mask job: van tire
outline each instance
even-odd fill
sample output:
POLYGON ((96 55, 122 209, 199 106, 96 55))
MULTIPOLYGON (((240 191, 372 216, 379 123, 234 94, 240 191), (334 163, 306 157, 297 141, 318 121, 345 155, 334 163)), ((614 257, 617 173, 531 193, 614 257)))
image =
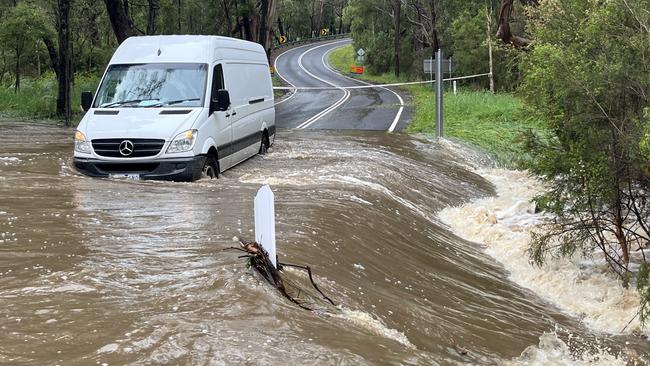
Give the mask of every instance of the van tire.
POLYGON ((207 156, 203 169, 202 169, 201 178, 205 178, 212 179, 218 178, 219 172, 219 165, 217 159, 211 154, 207 156))
POLYGON ((260 148, 258 154, 261 155, 266 155, 268 151, 269 145, 269 140, 267 131, 265 130, 262 134, 262 136, 260 148))

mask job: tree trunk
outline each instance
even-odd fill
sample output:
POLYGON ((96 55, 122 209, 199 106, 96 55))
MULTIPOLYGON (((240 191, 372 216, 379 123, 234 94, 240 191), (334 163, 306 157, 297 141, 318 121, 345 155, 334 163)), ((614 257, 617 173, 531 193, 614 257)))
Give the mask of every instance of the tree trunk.
POLYGON ((432 58, 435 58, 435 53, 439 50, 440 46, 438 37, 437 32, 437 14, 435 4, 435 0, 430 0, 431 14, 431 40, 432 54, 432 58))
POLYGON ((177 19, 178 23, 177 26, 177 30, 178 34, 181 34, 182 30, 181 24, 182 14, 182 5, 181 0, 177 0, 177 19))
POLYGON ((127 14, 126 14, 123 0, 104 0, 112 27, 116 37, 118 44, 120 44, 129 37, 135 34, 134 30, 131 26, 132 22, 128 18, 127 14))
POLYGON ((261 11, 259 31, 259 43, 263 46, 267 53, 267 57, 270 62, 270 55, 272 42, 272 35, 273 31, 272 26, 272 20, 275 18, 276 6, 275 0, 261 0, 261 11))
POLYGON ((64 117, 66 126, 69 125, 71 114, 71 68, 70 45, 70 31, 69 22, 70 0, 58 0, 58 28, 59 48, 58 67, 59 65, 58 82, 57 114, 64 117))
POLYGON ((146 30, 147 35, 152 35, 156 33, 157 21, 158 13, 160 6, 159 0, 148 0, 148 11, 147 32, 146 30))
MULTIPOLYGON (((511 32, 509 23, 512 12, 514 0, 501 0, 498 20, 496 37, 504 42, 512 45, 518 48, 525 48, 529 46, 532 40, 514 35, 511 32)), ((520 0, 523 5, 537 6, 538 4, 537 0, 520 0)))
POLYGON ((18 48, 15 49, 16 53, 15 72, 15 93, 17 93, 20 88, 20 64, 21 50, 18 48))
POLYGON ((43 36, 43 41, 47 49, 50 59, 50 66, 54 71, 56 75, 58 80, 59 71, 58 60, 58 53, 57 48, 54 42, 49 34, 43 36))
POLYGON ((229 0, 222 0, 222 4, 224 9, 224 13, 226 20, 227 24, 227 28, 228 30, 232 30, 233 28, 232 22, 230 14, 230 8, 228 4, 229 2, 229 0))
POLYGON ((400 53, 401 29, 401 0, 395 0, 394 19, 395 34, 394 35, 394 72, 396 77, 399 78, 400 74, 400 53))
POLYGON ((4 49, 2 49, 1 51, 0 49, 0 53, 2 56, 2 69, 0 72, 0 87, 3 86, 3 83, 6 70, 6 65, 7 67, 6 61, 6 57, 4 49))

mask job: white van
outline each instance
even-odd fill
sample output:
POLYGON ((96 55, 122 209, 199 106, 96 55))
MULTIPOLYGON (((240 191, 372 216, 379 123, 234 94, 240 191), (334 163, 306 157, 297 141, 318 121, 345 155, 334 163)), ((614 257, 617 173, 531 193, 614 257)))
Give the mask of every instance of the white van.
POLYGON ((82 106, 87 112, 81 121, 75 134, 74 165, 80 171, 90 176, 141 179, 158 179, 180 181, 192 181, 204 177, 215 178, 221 172, 259 153, 264 154, 275 139, 275 119, 274 98, 268 60, 263 47, 256 43, 226 37, 208 36, 152 36, 148 37, 131 37, 122 43, 113 56, 94 97, 89 91, 82 94, 82 106))

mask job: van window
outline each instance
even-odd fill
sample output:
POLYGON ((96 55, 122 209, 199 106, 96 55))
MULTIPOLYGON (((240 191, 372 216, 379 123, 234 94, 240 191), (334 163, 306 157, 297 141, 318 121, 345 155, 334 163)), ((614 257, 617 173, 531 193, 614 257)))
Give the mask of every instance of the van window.
POLYGON ((207 64, 119 64, 110 66, 99 90, 94 107, 106 108, 115 107, 125 108, 146 107, 199 107, 203 105, 207 75, 207 64))
POLYGON ((212 100, 216 101, 217 95, 217 91, 223 89, 225 89, 223 73, 223 69, 221 64, 219 64, 214 67, 213 73, 212 92, 212 100))

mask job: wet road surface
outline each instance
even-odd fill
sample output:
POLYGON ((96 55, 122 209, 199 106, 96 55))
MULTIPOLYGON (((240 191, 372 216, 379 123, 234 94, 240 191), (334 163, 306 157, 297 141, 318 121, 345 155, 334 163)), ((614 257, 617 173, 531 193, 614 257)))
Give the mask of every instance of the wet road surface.
POLYGON ((333 70, 328 62, 328 54, 338 48, 351 44, 351 39, 303 46, 286 51, 277 56, 275 62, 277 74, 291 86, 301 88, 332 88, 328 90, 299 90, 276 105, 276 122, 278 126, 287 128, 338 129, 400 131, 409 123, 412 113, 412 107, 406 104, 406 96, 400 95, 401 91, 377 88, 342 90, 335 87, 348 87, 363 86, 368 84, 341 75, 333 70))
MULTIPOLYGON (((254 157, 216 180, 191 183, 139 182, 87 178, 76 173, 72 167, 72 130, 32 123, 0 122, 0 278, 0 363, 15 365, 50 364, 336 364, 501 364, 539 341, 540 335, 559 326, 575 336, 590 337, 584 329, 530 292, 510 283, 504 270, 472 243, 461 240, 448 231, 435 216, 441 208, 495 193, 491 185, 470 171, 458 150, 401 135, 370 132, 281 131, 269 155, 254 157), (238 252, 228 251, 234 236, 253 239, 253 196, 262 184, 270 184, 275 191, 279 260, 310 265, 321 288, 340 305, 336 308, 319 306, 319 312, 305 312, 286 300, 248 269, 238 252)), ((300 287, 306 276, 292 269, 286 277, 300 287)), ((613 338, 614 346, 631 340, 613 338)))

